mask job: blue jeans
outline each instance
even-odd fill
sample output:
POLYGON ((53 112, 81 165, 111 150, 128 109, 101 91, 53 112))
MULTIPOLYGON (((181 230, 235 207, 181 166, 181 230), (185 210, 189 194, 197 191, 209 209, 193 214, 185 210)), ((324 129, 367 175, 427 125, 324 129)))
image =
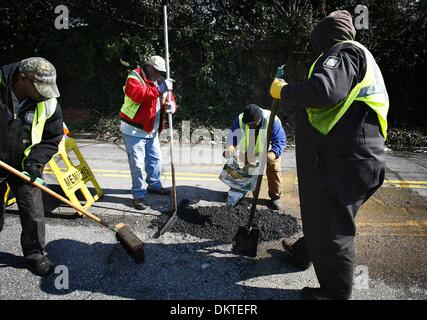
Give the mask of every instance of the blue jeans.
POLYGON ((149 138, 145 139, 128 135, 122 133, 122 135, 125 145, 128 157, 132 180, 132 187, 131 192, 134 199, 140 199, 144 198, 147 192, 147 184, 154 189, 158 189, 162 188, 160 177, 162 164, 161 163, 161 156, 159 139, 157 134, 154 138, 149 138), (143 169, 145 169, 146 175, 146 180, 143 179, 143 169))

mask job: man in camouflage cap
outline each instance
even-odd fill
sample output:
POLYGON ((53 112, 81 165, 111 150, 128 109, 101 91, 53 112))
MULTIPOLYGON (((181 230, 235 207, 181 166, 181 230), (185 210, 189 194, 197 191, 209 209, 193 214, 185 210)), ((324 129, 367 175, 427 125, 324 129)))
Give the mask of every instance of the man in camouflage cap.
POLYGON ((22 60, 19 68, 20 72, 26 76, 33 84, 37 92, 43 97, 47 99, 53 98, 57 98, 60 96, 58 88, 56 84, 56 70, 52 64, 44 58, 38 57, 35 57, 22 60))
MULTIPOLYGON (((18 170, 27 172, 33 181, 41 177, 41 170, 58 150, 58 145, 63 135, 63 123, 61 109, 56 100, 59 96, 59 91, 56 84, 56 71, 53 65, 44 58, 34 57, 0 67, 0 160, 12 166, 18 170)), ((41 191, 37 188, 24 182, 19 178, 3 170, 0 170, 0 232, 3 228, 5 208, 4 195, 8 184, 16 198, 19 209, 22 227, 21 244, 26 261, 31 271, 37 275, 44 276, 52 272, 53 268, 52 264, 44 254, 45 244, 45 233, 44 210, 41 191)))

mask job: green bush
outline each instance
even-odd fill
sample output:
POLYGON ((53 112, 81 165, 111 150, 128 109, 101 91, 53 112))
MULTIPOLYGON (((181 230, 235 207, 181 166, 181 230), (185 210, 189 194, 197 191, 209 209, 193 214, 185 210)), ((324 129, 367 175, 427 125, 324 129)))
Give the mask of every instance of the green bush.
POLYGON ((105 141, 111 141, 116 142, 121 140, 120 125, 120 120, 118 116, 113 117, 102 117, 89 126, 86 130, 92 132, 96 134, 97 139, 105 141), (93 128, 92 130, 89 128, 93 128))
MULTIPOLYGON (((288 62, 289 79, 296 64, 288 60, 290 56, 306 56, 310 49, 309 33, 314 23, 328 13, 339 8, 349 10, 353 15, 358 0, 299 1, 183 0, 169 2, 169 37, 172 77, 176 80, 175 93, 181 109, 176 116, 177 121, 190 120, 196 126, 228 127, 233 118, 239 114, 245 105, 254 103, 267 108, 271 103, 268 88, 277 66, 288 62)), ((74 0, 28 1, 25 5, 15 0, 2 0, 0 26, 0 65, 11 63, 30 56, 44 56, 56 66, 61 94, 60 103, 65 108, 88 108, 102 115, 117 114, 123 101, 122 91, 128 72, 154 54, 164 55, 162 7, 161 1, 147 0, 120 1, 74 0), (56 30, 53 23, 57 17, 55 10, 56 5, 67 5, 70 13, 70 30, 56 30)), ((371 50, 382 69, 392 104, 389 122, 398 127, 406 122, 414 126, 425 126, 427 111, 424 101, 424 78, 427 71, 425 41, 427 32, 426 1, 406 0, 374 1, 366 0, 360 3, 369 6, 370 26, 369 30, 358 30, 357 38, 371 50)), ((289 117, 289 126, 293 129, 294 119, 289 117)))

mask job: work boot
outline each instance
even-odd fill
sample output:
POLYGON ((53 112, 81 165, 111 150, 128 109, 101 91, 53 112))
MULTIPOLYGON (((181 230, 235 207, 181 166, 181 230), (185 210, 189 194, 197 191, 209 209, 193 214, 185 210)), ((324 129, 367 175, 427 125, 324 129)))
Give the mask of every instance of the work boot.
POLYGON ((50 261, 46 256, 42 256, 42 257, 34 259, 30 259, 26 260, 26 262, 28 266, 30 271, 34 273, 36 275, 43 277, 49 275, 53 270, 53 265, 50 261))
POLYGON ((140 210, 142 211, 147 209, 149 207, 144 203, 144 199, 142 198, 135 198, 137 199, 133 199, 133 203, 134 207, 136 210, 140 210))
POLYGON ((278 212, 278 210, 282 211, 283 209, 283 207, 281 199, 280 198, 278 199, 273 199, 275 200, 272 199, 270 203, 270 208, 273 210, 277 210, 278 212))
POLYGON ((164 196, 167 196, 171 194, 171 191, 168 189, 164 188, 156 189, 149 186, 148 185, 147 191, 150 193, 156 194, 164 196))
POLYGON ((287 239, 283 239, 282 242, 282 246, 285 251, 292 260, 291 263, 292 264, 297 267, 303 270, 303 271, 309 269, 311 265, 311 262, 307 262, 298 257, 295 251, 293 248, 294 243, 291 241, 287 239))

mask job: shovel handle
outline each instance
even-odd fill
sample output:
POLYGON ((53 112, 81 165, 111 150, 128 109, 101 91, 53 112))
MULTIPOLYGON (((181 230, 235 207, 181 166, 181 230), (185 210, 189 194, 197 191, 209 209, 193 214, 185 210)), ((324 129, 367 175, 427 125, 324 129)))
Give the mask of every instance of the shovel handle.
POLYGON ((70 206, 88 218, 92 220, 105 226, 110 228, 110 226, 101 219, 95 215, 87 211, 81 207, 76 205, 67 199, 63 197, 47 187, 41 184, 37 183, 31 181, 31 178, 0 160, 0 167, 4 169, 17 176, 28 183, 38 188, 52 196, 62 202, 70 206))
MULTIPOLYGON (((172 186, 172 195, 173 209, 175 213, 177 209, 176 184, 175 174, 174 157, 174 150, 173 127, 173 118, 172 113, 168 113, 169 130, 170 142, 170 156, 171 164, 172 186)), ((170 64, 169 49, 168 26, 168 14, 167 9, 168 1, 163 1, 163 7, 164 29, 165 51, 166 77, 169 79, 170 77, 170 64)), ((171 91, 168 91, 167 96, 167 101, 170 102, 171 100, 171 91)))
MULTIPOLYGON (((274 99, 272 104, 267 131, 267 142, 264 148, 261 163, 261 168, 263 169, 266 163, 267 154, 272 135, 272 131, 277 111, 280 105, 280 100, 274 99)), ((248 231, 252 226, 252 225, 255 214, 257 204, 262 183, 263 175, 264 170, 262 170, 260 175, 258 177, 256 187, 254 191, 253 198, 253 202, 251 208, 248 224, 248 231)))
POLYGON ((176 212, 177 210, 177 205, 176 184, 175 172, 174 159, 174 148, 173 129, 173 125, 172 114, 170 113, 168 114, 169 124, 170 145, 170 156, 171 166, 172 186, 172 191, 173 211, 176 212))

